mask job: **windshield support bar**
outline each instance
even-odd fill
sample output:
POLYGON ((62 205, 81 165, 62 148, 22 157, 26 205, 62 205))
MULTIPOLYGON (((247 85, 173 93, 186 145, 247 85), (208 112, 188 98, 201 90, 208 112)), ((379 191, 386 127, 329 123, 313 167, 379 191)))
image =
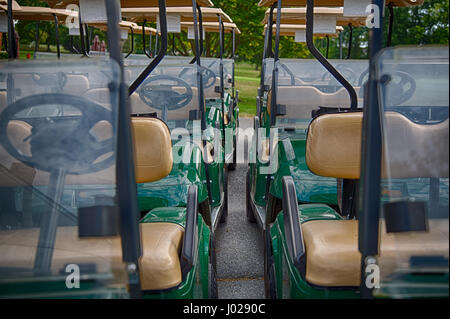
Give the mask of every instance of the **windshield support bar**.
POLYGON ((168 42, 166 10, 166 5, 165 0, 159 0, 159 15, 161 38, 161 47, 159 52, 157 56, 151 62, 146 68, 129 87, 129 95, 135 92, 139 86, 156 67, 161 61, 164 57, 167 51, 168 46, 168 42))
POLYGON ((269 12, 268 35, 267 47, 265 49, 265 53, 266 57, 270 57, 272 58, 274 57, 274 53, 272 49, 273 33, 273 15, 275 7, 277 7, 277 2, 275 2, 270 8, 269 12))
MULTIPOLYGON (((203 29, 202 22, 202 15, 201 8, 197 5, 196 0, 192 0, 193 16, 195 49, 196 53, 195 61, 197 65, 197 82, 198 90, 199 106, 201 117, 201 128, 202 132, 206 130, 206 110, 204 98, 203 84, 203 80, 201 68, 201 56, 203 48, 201 43, 203 38, 202 33, 203 29)), ((209 172, 209 166, 204 160, 205 173, 209 203, 210 205, 212 201, 211 182, 209 172)), ((207 152, 206 140, 202 139, 202 144, 203 148, 202 153, 207 152)), ((213 220, 212 223, 213 226, 213 220)))
POLYGON ((306 37, 307 45, 310 51, 315 58, 326 68, 347 91, 350 97, 350 109, 357 109, 357 95, 355 90, 351 84, 336 70, 333 66, 320 52, 315 46, 313 40, 314 11, 314 0, 307 0, 306 21, 306 37))
MULTIPOLYGON (((129 27, 129 28, 131 32, 131 46, 130 50, 126 56, 125 55, 125 59, 129 57, 134 51, 134 31, 132 27, 129 27)), ((144 46, 144 50, 145 52, 145 48, 144 46)), ((144 35, 143 35, 144 37, 146 36, 144 35)))
POLYGON ((17 52, 16 41, 14 23, 13 19, 12 4, 12 0, 8 0, 8 14, 7 12, 8 18, 8 58, 13 59, 17 58, 17 52))
MULTIPOLYGON (((105 0, 105 4, 108 18, 108 39, 111 59, 115 60, 119 64, 121 71, 119 92, 118 125, 117 160, 116 173, 118 201, 120 212, 120 225, 122 252, 122 259, 127 265, 127 269, 130 298, 141 298, 141 289, 139 273, 139 260, 141 256, 141 250, 138 201, 135 175, 134 158, 132 146, 131 121, 131 114, 129 101, 127 97, 127 86, 124 81, 123 62, 120 44, 119 15, 120 7, 118 2, 105 0)), ((160 0, 160 5, 163 1, 163 10, 165 14, 165 0, 160 0)))
POLYGON ((86 51, 89 55, 90 51, 90 41, 89 26, 86 24, 84 24, 85 32, 86 47, 86 51))
POLYGON ((224 31, 225 31, 221 15, 218 15, 219 21, 219 32, 220 54, 220 71, 219 69, 220 77, 220 97, 221 101, 222 123, 222 137, 224 141, 225 139, 225 113, 224 92, 224 67, 223 63, 224 47, 224 31))
POLYGON ((87 57, 89 56, 86 50, 86 45, 84 37, 84 31, 83 26, 81 22, 81 14, 82 13, 78 12, 79 23, 80 41, 81 50, 83 55, 87 57))
MULTIPOLYGON (((272 93, 270 118, 271 126, 275 125, 275 122, 277 110, 277 97, 278 79, 278 75, 279 69, 278 71, 279 51, 280 34, 281 16, 281 6, 282 8, 281 0, 276 2, 277 6, 276 31, 275 44, 275 50, 273 53, 274 63, 272 79, 272 93)), ((270 51, 272 46, 269 42, 270 51)), ((271 30, 269 33, 272 34, 271 30)))
POLYGON ((37 53, 39 49, 39 30, 40 22, 41 21, 37 20, 35 26, 35 41, 34 54, 33 58, 36 59, 37 57, 37 53))
POLYGON ((151 58, 151 31, 150 34, 150 38, 149 45, 150 53, 147 52, 146 43, 145 35, 146 37, 145 31, 146 23, 146 19, 144 19, 142 26, 142 34, 143 50, 145 55, 149 58, 151 58))
MULTIPOLYGON (((235 59, 236 43, 236 31, 234 27, 232 30, 232 59, 234 60, 235 59)), ((234 101, 235 95, 235 60, 234 62, 233 60, 232 70, 232 95, 234 101)))
MULTIPOLYGON (((270 127, 274 126, 276 119, 278 106, 277 101, 278 77, 279 69, 278 71, 279 53, 280 31, 281 20, 282 0, 278 0, 272 7, 273 9, 275 4, 277 5, 276 31, 275 44, 273 73, 272 74, 272 95, 270 109, 271 107, 270 118, 270 127)), ((268 200, 272 176, 270 173, 266 175, 266 185, 265 194, 266 200, 268 200)), ((269 166, 271 166, 272 154, 273 145, 274 141, 270 132, 269 145, 269 166)), ((273 25, 273 20, 270 20, 270 24, 273 25)), ((270 42, 269 46, 271 51, 272 46, 270 42)), ((269 30, 270 35, 272 34, 272 30, 269 30)), ((256 131, 255 134, 259 134, 256 131)))
MULTIPOLYGON (((204 48, 203 47, 203 20, 201 8, 198 6, 197 5, 198 19, 198 23, 200 30, 199 29, 200 47, 200 52, 199 56, 202 56, 204 48)), ((196 54, 192 60, 191 60, 189 64, 193 64, 196 62, 197 56, 196 54)), ((195 49, 196 50, 197 50, 196 46, 195 49)))
POLYGON ((393 44, 391 44, 392 42, 393 27, 394 19, 394 13, 393 4, 391 3, 388 4, 389 14, 389 21, 388 28, 387 41, 386 46, 389 47, 393 44))
POLYGON ((60 46, 59 29, 59 25, 58 18, 56 14, 53 14, 54 18, 55 26, 55 35, 57 51, 57 58, 60 59, 61 57, 60 46))
MULTIPOLYGON (((380 198, 381 154, 382 150, 381 141, 381 132, 377 72, 377 68, 375 58, 382 48, 383 28, 382 30, 383 20, 380 14, 379 28, 369 28, 369 79, 365 91, 367 92, 364 101, 362 135, 361 164, 360 179, 361 183, 360 198, 358 205, 357 211, 359 219, 359 243, 358 248, 362 255, 361 262, 361 284, 360 286, 361 298, 373 298, 373 293, 372 289, 366 286, 366 266, 371 257, 378 255, 378 246, 380 198)), ((383 0, 372 0, 372 4, 379 8, 383 8, 383 0)))
POLYGON ((352 24, 349 24, 349 32, 348 47, 346 59, 350 59, 351 55, 352 45, 353 32, 353 28, 352 24))
POLYGON ((256 107, 257 107, 256 113, 258 117, 260 117, 261 105, 265 90, 265 83, 264 85, 265 77, 265 64, 264 62, 267 57, 267 44, 268 40, 269 28, 265 29, 264 45, 261 68, 260 77, 260 87, 258 93, 258 98, 256 107))

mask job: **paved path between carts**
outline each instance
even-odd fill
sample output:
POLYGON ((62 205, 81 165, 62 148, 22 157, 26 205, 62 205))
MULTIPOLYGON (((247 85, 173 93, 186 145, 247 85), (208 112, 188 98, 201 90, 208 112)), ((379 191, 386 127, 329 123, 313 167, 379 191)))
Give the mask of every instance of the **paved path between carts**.
MULTIPOLYGON (((251 299, 260 298, 264 298, 264 283, 263 244, 262 237, 257 225, 248 222, 246 218, 245 185, 245 180, 247 168, 247 164, 238 164, 236 170, 229 173, 229 183, 228 187, 229 195, 229 210, 227 222, 218 226, 216 237, 217 261, 218 293, 220 299, 241 299, 246 298, 251 299)), ((240 118, 240 126, 245 129, 253 126, 251 118, 240 118)), ((244 141, 238 138, 238 143, 244 143, 244 141)))

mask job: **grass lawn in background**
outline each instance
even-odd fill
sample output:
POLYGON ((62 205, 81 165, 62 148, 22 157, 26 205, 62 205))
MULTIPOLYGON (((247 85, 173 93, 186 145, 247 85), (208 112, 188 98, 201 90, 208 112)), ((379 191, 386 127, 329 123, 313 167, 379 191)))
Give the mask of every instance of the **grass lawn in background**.
POLYGON ((255 116, 256 112, 256 102, 257 90, 259 86, 260 82, 260 70, 255 70, 255 66, 250 64, 244 63, 236 63, 235 73, 236 89, 239 90, 239 107, 240 115, 246 117, 251 117, 255 116))

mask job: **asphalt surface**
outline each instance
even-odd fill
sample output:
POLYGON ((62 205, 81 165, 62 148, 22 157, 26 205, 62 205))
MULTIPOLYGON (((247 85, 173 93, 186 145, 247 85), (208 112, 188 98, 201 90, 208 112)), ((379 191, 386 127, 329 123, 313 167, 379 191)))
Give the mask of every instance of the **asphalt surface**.
MULTIPOLYGON (((236 171, 229 171, 228 187, 229 205, 227 222, 219 225, 216 232, 217 273, 218 289, 218 294, 220 299, 253 299, 264 298, 264 286, 263 239, 257 224, 248 222, 246 218, 245 186, 246 180, 247 164, 242 163, 237 165, 236 171)), ((240 126, 245 129, 253 126, 251 118, 240 118, 240 126)), ((243 139, 238 137, 237 143, 245 143, 243 139)))

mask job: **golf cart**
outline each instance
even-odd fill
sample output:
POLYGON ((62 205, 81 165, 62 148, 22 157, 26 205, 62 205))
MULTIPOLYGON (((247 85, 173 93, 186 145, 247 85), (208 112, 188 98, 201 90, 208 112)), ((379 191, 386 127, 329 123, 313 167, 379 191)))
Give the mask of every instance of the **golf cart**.
MULTIPOLYGON (((370 35, 370 63, 369 82, 364 87, 364 110, 324 112, 316 114, 308 126, 306 139, 305 162, 311 172, 319 176, 353 181, 353 187, 342 189, 342 196, 353 213, 349 215, 342 214, 338 208, 318 203, 305 204, 298 201, 296 184, 291 176, 282 177, 282 211, 266 229, 266 277, 268 297, 291 298, 424 297, 448 296, 448 217, 447 200, 448 178, 448 158, 442 147, 428 148, 425 155, 442 162, 433 164, 433 174, 423 167, 420 156, 410 156, 426 145, 416 141, 430 141, 433 146, 448 141, 448 96, 443 88, 448 81, 448 49, 387 49, 379 54, 382 30, 374 29, 370 35), (431 92, 429 84, 418 87, 416 80, 427 78, 422 84, 431 82, 430 73, 436 78, 437 88, 431 92), (426 105, 425 109, 419 111, 418 105, 426 105), (382 108, 386 107, 385 115, 381 115, 382 108), (382 65, 389 60, 388 67, 382 65)), ((307 39, 312 40, 314 3, 321 1, 307 0, 307 39)))
MULTIPOLYGON (((207 224, 214 230, 220 222, 225 222, 227 214, 227 173, 224 167, 224 156, 221 145, 220 130, 214 128, 217 121, 211 123, 212 115, 205 112, 203 87, 199 83, 199 73, 207 76, 206 81, 210 76, 215 76, 213 72, 199 72, 206 69, 197 63, 189 63, 190 58, 174 56, 166 58, 160 55, 152 60, 132 60, 126 61, 125 71, 131 75, 130 98, 133 116, 140 117, 156 116, 164 121, 168 126, 171 132, 174 146, 173 155, 175 160, 171 173, 167 177, 156 183, 138 183, 139 209, 145 216, 150 210, 154 213, 156 208, 179 207, 185 207, 189 187, 194 184, 198 186, 199 192, 198 201, 200 213, 207 224), (139 74, 146 69, 145 62, 153 63, 158 57, 161 61, 149 77, 144 80, 139 74), (143 82, 139 87, 135 89, 135 83, 143 82)), ((144 23, 158 21, 157 17, 160 13, 158 8, 144 7, 137 8, 123 8, 122 15, 133 21, 144 23)), ((180 15, 183 20, 196 20, 191 7, 169 7, 168 12, 172 15, 180 15)), ((214 8, 197 8, 206 19, 217 18, 217 14, 225 16, 222 10, 214 8)), ((201 84, 206 84, 203 79, 201 84)))
MULTIPOLYGON (((154 216, 150 213, 140 223, 136 187, 136 182, 156 182, 170 173, 173 165, 172 143, 169 129, 162 120, 152 117, 132 117, 127 97, 128 90, 123 80, 123 72, 119 25, 120 6, 114 1, 96 1, 99 16, 107 17, 110 57, 74 60, 61 62, 38 60, 22 62, 12 61, 0 63, 0 81, 6 84, 6 100, 0 111, 1 214, 0 221, 0 293, 2 297, 27 298, 204 298, 217 296, 210 229, 198 213, 198 189, 194 184, 189 188, 185 207, 167 208, 164 215, 154 216), (102 94, 93 94, 90 89, 83 94, 73 94, 65 90, 66 76, 76 70, 83 73, 96 90, 103 89, 102 94), (45 80, 45 85, 31 87, 22 78, 33 77, 45 80)), ((165 0, 160 0, 162 38, 166 38, 165 0)), ((9 0, 8 13, 12 18, 12 6, 9 0)), ((210 1, 197 1, 205 5, 211 5, 210 1)), ((9 42, 14 41, 10 31, 9 42)), ((129 2, 121 1, 123 7, 129 2)), ((8 25, 13 28, 11 18, 8 25)))
MULTIPOLYGON (((367 70, 367 60, 328 60, 314 47, 313 55, 318 59, 279 59, 265 58, 260 91, 266 91, 260 98, 259 114, 254 120, 255 136, 249 157, 255 160, 250 162, 247 180, 247 216, 250 221, 257 222, 263 230, 270 224, 281 209, 282 191, 282 176, 293 176, 296 183, 299 203, 322 203, 338 208, 337 184, 337 179, 320 177, 310 172, 305 161, 305 147, 307 128, 312 118, 325 111, 349 110, 350 101, 347 90, 349 86, 354 91, 353 85, 359 92, 358 81, 361 74, 367 70), (338 76, 334 79, 329 72, 329 68, 338 76), (277 129, 276 136, 271 136, 273 129, 277 129), (276 73, 274 69, 275 62, 277 66, 276 73), (268 171, 273 165, 273 172, 268 171), (270 134, 268 128, 273 128, 270 134), (277 112, 270 112, 275 108, 277 112)), ((321 18, 325 25, 315 31, 314 36, 335 36, 341 27, 350 23, 361 25, 366 19, 362 16, 349 18, 343 17, 343 8, 318 8, 314 9, 314 15, 321 18)), ((296 36, 298 41, 306 41, 306 10, 302 8, 287 8, 281 11, 275 32, 279 35, 296 36), (286 27, 285 22, 291 23, 286 27)), ((268 24, 266 35, 266 56, 270 56, 273 28, 268 24)), ((275 4, 272 6, 263 22, 274 21, 275 4)), ((363 100, 360 98, 356 100, 361 105, 363 100)), ((279 55, 275 46, 275 55, 279 55)))
MULTIPOLYGON (((221 130, 223 140, 225 140, 226 127, 232 130, 232 147, 226 147, 226 162, 229 169, 235 169, 235 136, 238 119, 238 110, 234 93, 234 59, 224 59, 224 41, 226 32, 231 32, 232 36, 233 52, 234 57, 235 32, 239 32, 229 16, 220 9, 216 8, 203 8, 201 12, 200 26, 205 27, 204 31, 211 32, 220 32, 220 53, 218 58, 202 58, 203 86, 207 116, 206 122, 221 130)), ((168 9, 167 13, 175 21, 172 27, 172 49, 169 56, 163 58, 162 65, 175 63, 192 64, 197 60, 193 57, 176 55, 176 33, 187 31, 188 39, 193 39, 193 14, 190 7, 174 7, 168 9)), ((158 8, 123 8, 122 15, 131 21, 138 22, 144 25, 148 22, 157 22, 158 8)), ((133 60, 126 63, 130 70, 130 79, 134 78, 144 66, 145 61, 138 62, 133 60)), ((203 54, 203 31, 200 35, 200 55, 203 54)), ((182 79, 186 79, 186 74, 183 70, 179 75, 182 79)), ((194 48, 191 52, 196 52, 194 48)))

